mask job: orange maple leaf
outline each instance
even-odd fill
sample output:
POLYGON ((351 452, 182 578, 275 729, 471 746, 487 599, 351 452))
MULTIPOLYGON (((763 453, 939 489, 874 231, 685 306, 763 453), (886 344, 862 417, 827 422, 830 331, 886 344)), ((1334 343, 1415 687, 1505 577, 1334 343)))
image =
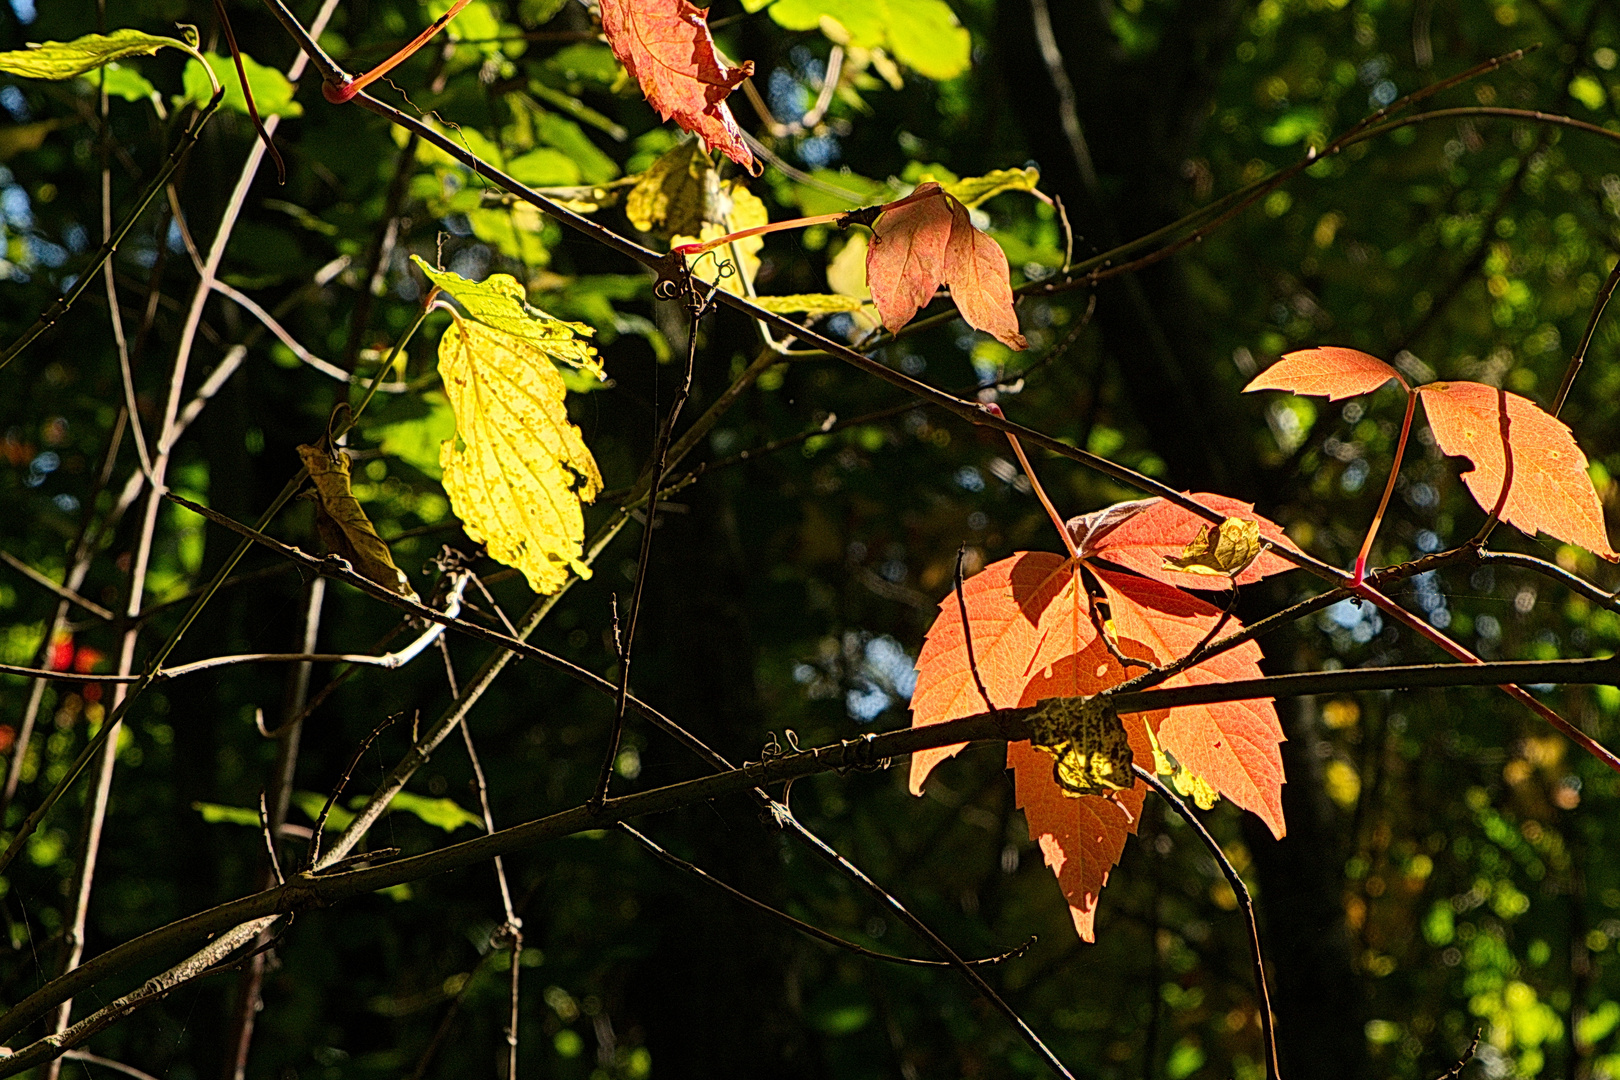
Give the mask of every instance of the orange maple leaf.
POLYGON ((1406 388, 1406 382, 1393 367, 1371 355, 1349 348, 1326 346, 1288 353, 1244 386, 1244 392, 1269 389, 1310 396, 1322 396, 1335 400, 1371 393, 1393 378, 1406 388))
MULTIPOLYGON (((1080 939, 1092 942, 1098 896, 1122 853, 1127 837, 1136 832, 1147 788, 1139 782, 1109 798, 1092 795, 1071 798, 1053 781, 1053 758, 1025 740, 1007 744, 1007 767, 1014 772, 1015 802, 1024 811, 1031 839, 1039 846, 1046 864, 1052 871, 1067 902, 1080 939)), ((1082 693, 1093 693, 1124 681, 1127 675, 1098 638, 1082 651, 1064 659, 1030 681, 1018 705, 1033 705, 1044 698, 1082 693)), ((1161 721, 1163 713, 1121 717, 1136 760, 1146 762, 1154 760, 1146 724, 1161 721)))
POLYGON ((933 181, 920 185, 911 195, 886 207, 873 223, 873 238, 867 253, 867 280, 885 329, 895 333, 928 304, 941 284, 947 284, 960 313, 969 325, 992 334, 1010 348, 1023 350, 1028 343, 1019 330, 1010 284, 1010 271, 1004 251, 988 236, 974 227, 965 207, 933 181))
MULTIPOLYGON (((1198 515, 1164 499, 1155 497, 1072 518, 1066 524, 1084 556, 1102 559, 1178 588, 1225 589, 1228 580, 1163 568, 1165 559, 1181 555, 1185 546, 1208 522, 1198 515), (1112 520, 1101 516, 1111 513, 1124 520, 1112 520), (1129 514, 1119 513, 1129 507, 1129 514)), ((1255 513, 1251 503, 1216 494, 1188 492, 1187 496, 1209 509, 1228 517, 1256 521, 1262 538, 1273 547, 1298 552, 1298 548, 1275 522, 1255 513)), ((1267 550, 1235 577, 1238 585, 1247 585, 1271 575, 1294 569, 1296 565, 1267 550)))
POLYGON ((600 0, 602 27, 614 55, 637 80, 648 102, 666 119, 674 118, 682 128, 699 136, 708 147, 718 150, 756 176, 761 172, 724 98, 754 71, 752 60, 732 69, 720 58, 707 25, 707 11, 682 0, 600 0))
MULTIPOLYGON (((996 708, 1026 707, 1046 698, 1090 695, 1124 682, 1128 675, 1098 633, 1082 571, 1098 583, 1118 652, 1156 665, 1178 660, 1203 642, 1222 616, 1216 608, 1170 584, 1051 553, 1026 551, 991 565, 945 597, 917 661, 918 678, 912 701, 914 728, 987 711, 986 696, 996 708)), ((1259 815, 1278 837, 1283 835, 1281 743, 1284 737, 1270 700, 1194 706, 1120 717, 1138 761, 1153 761, 1149 729, 1184 769, 1207 781, 1235 804, 1259 815)), ((1014 770, 1018 805, 1025 810, 1031 834, 1059 880, 1080 937, 1092 941, 1096 899, 1137 820, 1145 790, 1138 783, 1110 797, 1068 795, 1053 779, 1053 756, 1022 742, 1007 746, 1008 767, 1014 770)), ((1082 551, 1104 558, 1113 552, 1108 543, 1143 518, 1152 528, 1118 549, 1163 560, 1152 545, 1188 522, 1164 513, 1162 500, 1142 500, 1078 519, 1082 551)), ((1258 677, 1260 649, 1250 641, 1166 679, 1166 687, 1258 677)), ((917 752, 911 761, 910 790, 919 795, 932 768, 967 745, 959 744, 917 752)), ((1208 506, 1218 497, 1198 496, 1208 506)))
POLYGON ((1588 463, 1568 427, 1525 397, 1473 382, 1436 382, 1418 388, 1437 444, 1445 454, 1469 458, 1474 467, 1460 477, 1481 507, 1490 513, 1502 501, 1500 518, 1533 537, 1538 531, 1589 550, 1612 563, 1620 558, 1608 543, 1600 499, 1588 474, 1588 463), (1502 500, 1504 481, 1509 487, 1502 500))

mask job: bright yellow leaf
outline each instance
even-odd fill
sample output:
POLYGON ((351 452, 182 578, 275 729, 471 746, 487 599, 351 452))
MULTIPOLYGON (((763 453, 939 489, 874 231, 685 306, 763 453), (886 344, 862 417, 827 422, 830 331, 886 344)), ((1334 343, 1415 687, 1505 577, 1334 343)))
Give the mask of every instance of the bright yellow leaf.
POLYGON ((553 338, 534 331, 520 335, 460 317, 445 332, 439 344, 439 368, 457 423, 457 436, 441 444, 442 479, 454 511, 473 540, 483 542, 492 558, 521 570, 534 590, 544 595, 559 590, 572 572, 587 578, 591 571, 581 560, 584 532, 581 503, 593 500, 603 486, 600 472, 578 429, 568 420, 564 404, 566 389, 555 360, 579 363, 578 350, 590 348, 564 332, 569 325, 550 319, 553 338))

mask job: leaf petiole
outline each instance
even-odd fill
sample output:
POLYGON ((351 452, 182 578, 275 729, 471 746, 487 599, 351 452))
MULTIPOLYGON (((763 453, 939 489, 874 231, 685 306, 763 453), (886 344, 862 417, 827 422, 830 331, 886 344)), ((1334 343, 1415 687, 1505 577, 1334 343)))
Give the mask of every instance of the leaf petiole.
POLYGON ((1372 544, 1379 529, 1391 497, 1403 458, 1417 399, 1416 392, 1407 387, 1408 400, 1402 427, 1397 446, 1380 503, 1357 556, 1350 585, 1354 589, 1364 583, 1366 565, 1372 544))
POLYGON ((365 88, 411 56, 429 41, 469 4, 471 0, 456 0, 449 10, 437 19, 408 44, 368 72, 344 82, 324 82, 322 86, 323 97, 332 104, 342 104, 349 101, 365 88))
MULTIPOLYGON (((1034 491, 1062 538, 1067 551, 1071 559, 1078 559, 1080 554, 1073 536, 1040 483, 1017 437, 1008 432, 1008 439, 1034 491)), ((986 412, 1005 420, 1005 416, 999 405, 992 403, 985 403, 981 406, 986 412)))
POLYGON ((819 224, 834 223, 845 217, 847 212, 838 212, 770 223, 737 231, 709 240, 680 245, 672 249, 673 253, 688 257, 697 256, 738 240, 774 232, 803 228, 819 224))

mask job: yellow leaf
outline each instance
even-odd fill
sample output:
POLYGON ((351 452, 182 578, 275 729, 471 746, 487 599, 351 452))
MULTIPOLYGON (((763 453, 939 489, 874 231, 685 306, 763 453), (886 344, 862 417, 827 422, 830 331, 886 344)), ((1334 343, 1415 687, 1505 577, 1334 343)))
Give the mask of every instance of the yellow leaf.
MULTIPOLYGON (((474 321, 458 319, 445 332, 439 343, 439 368, 457 423, 457 436, 440 445, 443 482, 453 509, 473 540, 483 542, 492 558, 521 570, 534 590, 544 595, 561 589, 571 572, 587 578, 591 570, 581 561, 584 527, 581 503, 593 500, 603 486, 600 472, 578 429, 566 418, 564 382, 554 362, 562 352, 571 356, 584 344, 575 340, 515 334, 474 321)), ((570 325, 552 321, 559 330, 570 325)))
POLYGON ((603 380, 604 375, 595 350, 580 338, 592 336, 595 331, 584 323, 558 321, 527 302, 524 286, 509 274, 495 274, 481 282, 469 281, 452 272, 437 270, 419 256, 412 254, 412 259, 433 284, 454 298, 472 319, 531 343, 552 360, 588 371, 603 380))
POLYGON ((1164 559, 1163 568, 1207 576, 1236 576, 1249 566, 1259 555, 1262 549, 1257 522, 1234 518, 1228 518, 1213 530, 1205 525, 1196 538, 1186 545, 1181 557, 1164 559))
POLYGON ((1039 701, 1040 710, 1029 717, 1032 744, 1055 758, 1054 779, 1066 796, 1101 795, 1131 787, 1134 782, 1131 771, 1133 758, 1126 731, 1105 695, 1088 698, 1052 698, 1039 701))
MULTIPOLYGON (((731 242, 710 252, 688 259, 693 276, 710 284, 718 280, 721 288, 736 295, 746 295, 745 282, 752 283, 760 263, 758 254, 764 244, 763 236, 753 236, 731 242)), ((768 212, 762 201, 738 181, 724 185, 714 207, 716 220, 704 222, 698 237, 676 235, 671 237, 671 247, 702 240, 768 224, 768 212)))
POLYGON ((753 303, 762 308, 777 313, 829 313, 858 311, 862 306, 862 301, 854 297, 832 294, 800 294, 779 296, 760 296, 753 298, 753 303))
POLYGON ((324 446, 306 445, 296 447, 314 483, 317 531, 329 550, 345 559, 364 577, 414 601, 419 597, 393 560, 388 547, 380 538, 352 492, 349 458, 341 452, 334 454, 324 446))

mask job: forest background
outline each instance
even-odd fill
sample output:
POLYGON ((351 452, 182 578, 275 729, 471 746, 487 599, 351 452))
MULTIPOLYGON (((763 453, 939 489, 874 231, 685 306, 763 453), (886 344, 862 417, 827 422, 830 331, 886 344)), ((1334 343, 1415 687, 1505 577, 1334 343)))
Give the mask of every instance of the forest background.
MULTIPOLYGON (((778 219, 897 199, 915 184, 1032 165, 1068 213, 1075 263, 1159 229, 1305 157, 1367 114, 1511 49, 1541 48, 1423 103, 1450 111, 1317 162, 1166 260, 1093 287, 1023 298, 1024 355, 944 318, 875 350, 881 363, 939 387, 996 400, 1011 418, 1175 486, 1250 500, 1312 555, 1349 566, 1378 499, 1400 425, 1393 391, 1344 402, 1238 392, 1279 353, 1330 342, 1385 357, 1412 380, 1473 379, 1549 402, 1616 258, 1620 151, 1612 137, 1490 111, 1539 110, 1620 132, 1620 11, 1600 1, 1046 0, 723 1, 710 14, 723 53, 756 69, 732 109, 769 152, 762 178, 725 166, 778 219)), ((1478 1075, 1620 1076, 1618 780, 1494 690, 1452 688, 1283 702, 1286 840, 1223 803, 1206 818, 1257 896, 1286 1076, 1420 1076, 1446 1071, 1480 1030, 1478 1075)), ((372 114, 323 101, 314 75, 284 86, 297 47, 263 8, 229 9, 288 172, 262 167, 237 208, 230 201, 256 135, 231 93, 113 260, 136 415, 156 429, 200 271, 224 222, 230 233, 196 337, 184 398, 209 394, 168 467, 175 492, 240 521, 256 521, 314 443, 417 319, 426 285, 410 254, 470 277, 514 273, 539 307, 592 326, 611 384, 573 383, 569 405, 609 489, 586 519, 599 528, 643 469, 688 355, 690 320, 629 260, 560 228, 372 114)), ((723 309, 700 322, 688 424, 735 384, 742 390, 677 471, 703 470, 660 511, 639 619, 634 691, 735 761, 905 726, 915 658, 965 548, 968 572, 1053 537, 1002 436, 925 407, 830 357, 771 353, 755 322, 723 309)), ((505 858, 510 911, 522 919, 519 1076, 1039 1076, 1046 1068, 1002 1016, 952 973, 862 960, 784 929, 607 829, 505 858)), ((899 770, 818 775, 793 786, 792 811, 968 957, 1035 944, 985 975, 1077 1074, 1101 1077, 1261 1076, 1259 1029, 1238 901, 1192 833, 1153 799, 1097 911, 1097 944, 1082 944, 1018 811, 1000 753, 975 750, 942 767, 918 801, 899 770)), ((260 956, 180 989, 92 1040, 94 1054, 164 1077, 478 1075, 507 1068, 511 940, 497 876, 481 865, 303 914, 260 956), (241 1003, 263 993, 255 1032, 241 1003)), ((240 665, 163 683, 144 693, 121 736, 85 936, 85 956, 263 885, 257 799, 287 767, 290 824, 305 829, 378 722, 403 715, 360 755, 338 813, 409 748, 412 717, 437 715, 455 695, 432 651, 397 671, 359 670, 322 697, 340 665, 240 665), (314 701, 293 756, 265 736, 314 701)), ((140 512, 108 520, 138 463, 106 293, 98 280, 60 324, 0 371, 0 663, 107 672, 120 651, 140 512), (60 584, 87 535, 92 556, 69 607, 24 568, 60 584)), ((431 110, 465 146, 661 250, 670 237, 632 227, 622 196, 682 135, 652 112, 579 2, 474 0, 438 39, 373 89, 412 115, 431 110)), ((209 95, 200 69, 169 51, 110 73, 105 121, 96 80, 0 85, 1 339, 24 332, 101 243, 104 177, 119 222, 209 95)), ((475 555, 438 482, 449 415, 434 366, 435 314, 351 435, 357 496, 424 597, 442 544, 467 552, 494 599, 468 594, 486 626, 534 601, 521 577, 475 555)), ((470 717, 497 827, 583 803, 594 789, 615 700, 530 662, 494 681, 470 717)), ((666 848, 777 907, 871 949, 924 956, 928 947, 850 880, 735 796, 636 823, 666 848)), ((1522 568, 1481 565, 1413 577, 1393 590, 1401 603, 1489 659, 1605 656, 1620 638, 1615 609, 1522 568)), ((238 652, 371 652, 399 623, 387 606, 256 550, 188 632, 174 662, 238 652)), ((79 781, 1 881, 0 997, 14 1003, 63 969, 95 783, 79 781)), ((0 748, 10 754, 31 711, 36 727, 13 769, 9 830, 40 802, 104 719, 110 686, 0 676, 0 748)), ((1374 556, 1386 565, 1466 542, 1485 518, 1420 428, 1374 556)), ((1262 640, 1271 672, 1430 661, 1437 653, 1370 607, 1341 603, 1262 640)), ((635 586, 639 526, 626 528, 533 633, 535 645, 615 680, 614 612, 635 586)), ((229 55, 210 3, 14 0, 0 7, 0 49, 121 27, 198 26, 204 51, 229 55)), ((484 828, 472 767, 458 738, 439 748, 371 839, 416 854, 484 828)), ((146 575, 141 650, 160 642, 236 539, 165 503, 146 575)), ((1566 409, 1608 509, 1620 499, 1620 332, 1601 322, 1566 409)), ((775 294, 854 293, 850 234, 820 226, 763 243, 754 287, 775 294)), ((1062 278, 1070 235, 1052 204, 1012 191, 978 209, 1021 284, 1062 278)), ((339 6, 320 41, 357 72, 382 59, 450 6, 365 0, 339 6)), ((617 793, 702 774, 690 752, 632 718, 615 764, 617 793)), ((1073 462, 1036 457, 1044 484, 1067 515, 1138 494, 1073 462)), ((1545 698, 1600 741, 1616 737, 1620 690, 1571 686, 1545 698)), ((1613 591, 1617 572, 1583 551, 1500 531, 1492 546, 1534 554, 1613 591)), ((1238 612, 1250 619, 1321 590, 1299 573, 1245 589, 1238 612)), ((317 552, 313 508, 296 502, 271 532, 317 552)), ((463 681, 491 647, 451 633, 448 652, 463 681)), ((81 1000, 76 1019, 150 975, 132 971, 81 1000)), ((867 328, 848 312, 817 324, 854 338, 867 328)))

